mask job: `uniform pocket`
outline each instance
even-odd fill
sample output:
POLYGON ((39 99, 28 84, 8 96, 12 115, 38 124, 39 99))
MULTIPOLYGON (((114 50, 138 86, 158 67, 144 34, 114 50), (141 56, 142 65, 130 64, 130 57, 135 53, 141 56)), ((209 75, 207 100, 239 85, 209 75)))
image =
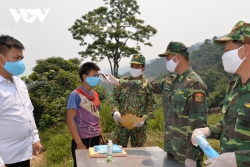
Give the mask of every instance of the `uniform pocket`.
POLYGON ((188 115, 188 111, 185 112, 185 107, 187 103, 188 99, 187 100, 188 95, 188 91, 184 89, 178 89, 174 91, 173 100, 173 104, 171 105, 174 105, 175 111, 173 112, 176 112, 181 115, 188 115))

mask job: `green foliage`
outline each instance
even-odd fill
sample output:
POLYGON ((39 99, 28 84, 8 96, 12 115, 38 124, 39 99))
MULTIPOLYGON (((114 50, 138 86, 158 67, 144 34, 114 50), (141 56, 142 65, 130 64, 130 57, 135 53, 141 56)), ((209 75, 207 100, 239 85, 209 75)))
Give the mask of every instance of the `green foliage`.
POLYGON ((49 127, 60 121, 65 121, 66 115, 66 102, 67 98, 71 91, 81 84, 80 80, 78 76, 78 71, 80 63, 80 60, 76 58, 72 59, 66 60, 60 57, 53 57, 43 60, 38 60, 36 65, 33 69, 34 72, 27 77, 22 78, 28 86, 29 93, 34 109, 35 120, 39 128, 42 129, 49 127))
POLYGON ((73 160, 71 156, 71 142, 72 138, 71 137, 68 129, 65 123, 58 123, 57 125, 46 130, 40 133, 40 138, 44 147, 45 154, 44 155, 44 162, 46 167, 57 167, 66 166, 68 167, 73 166, 73 160))
POLYGON ((162 104, 161 99, 162 101, 161 96, 157 96, 157 108, 152 118, 149 122, 148 125, 148 129, 155 131, 160 130, 158 131, 163 131, 164 129, 164 117, 163 108, 161 102, 162 104))
POLYGON ((99 111, 102 125, 102 129, 104 133, 110 133, 114 130, 115 126, 115 123, 112 116, 111 115, 111 108, 110 104, 109 99, 106 99, 105 101, 101 103, 101 110, 99 111))
POLYGON ((69 30, 72 34, 74 39, 79 40, 81 46, 87 46, 85 51, 78 52, 84 58, 91 57, 92 61, 101 61, 106 57, 109 61, 111 69, 111 73, 118 77, 118 69, 120 60, 124 57, 128 57, 132 55, 137 53, 140 49, 139 42, 145 45, 152 46, 147 40, 157 32, 156 29, 149 25, 144 25, 144 21, 136 18, 136 14, 140 14, 138 5, 136 0, 103 0, 106 6, 102 6, 94 10, 89 12, 81 17, 82 18, 76 20, 74 24, 69 30), (137 47, 129 47, 127 44, 128 41, 133 41, 137 42, 137 47), (94 40, 88 43, 89 37, 94 40))

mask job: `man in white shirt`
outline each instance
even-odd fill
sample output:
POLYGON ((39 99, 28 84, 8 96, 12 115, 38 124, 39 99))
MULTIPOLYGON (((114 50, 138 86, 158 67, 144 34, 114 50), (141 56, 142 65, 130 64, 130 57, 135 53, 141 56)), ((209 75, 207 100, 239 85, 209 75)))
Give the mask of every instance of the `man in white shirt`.
POLYGON ((26 86, 24 82, 20 79, 15 76, 20 75, 25 71, 25 66, 22 60, 24 58, 23 54, 24 46, 17 40, 7 35, 1 35, 0 38, 0 167, 30 167, 30 160, 32 156, 32 152, 36 155, 41 152, 42 148, 39 137, 37 128, 34 120, 33 111, 33 106, 29 97, 28 91, 26 86))

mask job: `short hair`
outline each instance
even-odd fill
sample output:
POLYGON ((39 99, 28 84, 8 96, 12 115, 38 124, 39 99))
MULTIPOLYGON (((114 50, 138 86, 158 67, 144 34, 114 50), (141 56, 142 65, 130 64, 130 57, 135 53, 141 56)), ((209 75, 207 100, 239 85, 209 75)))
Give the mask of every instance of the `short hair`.
POLYGON ((233 40, 233 43, 239 46, 243 46, 244 44, 244 42, 235 40, 233 40))
POLYGON ((0 52, 2 55, 6 55, 11 48, 13 47, 17 49, 23 50, 25 49, 22 43, 16 39, 8 35, 1 35, 0 38, 0 52))
POLYGON ((88 75, 91 70, 94 70, 99 71, 100 70, 99 65, 98 67, 95 63, 91 62, 87 62, 82 65, 81 66, 79 70, 79 75, 82 82, 83 80, 82 74, 83 76, 83 74, 88 75))

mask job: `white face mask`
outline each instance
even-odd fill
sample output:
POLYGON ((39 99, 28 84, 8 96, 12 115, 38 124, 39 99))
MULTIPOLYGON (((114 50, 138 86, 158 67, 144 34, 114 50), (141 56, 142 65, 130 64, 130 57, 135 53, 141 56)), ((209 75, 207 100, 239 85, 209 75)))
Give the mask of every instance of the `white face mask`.
POLYGON ((140 69, 130 68, 130 73, 132 76, 133 77, 140 77, 138 76, 142 75, 142 69, 140 69))
POLYGON ((172 59, 166 62, 166 67, 168 71, 173 72, 174 72, 177 65, 178 65, 179 61, 176 63, 172 60, 176 57, 175 55, 172 59))
POLYGON ((229 73, 235 73, 236 71, 242 63, 243 61, 246 57, 245 57, 242 59, 240 59, 238 54, 238 50, 242 48, 243 46, 237 49, 225 52, 222 57, 222 61, 224 68, 225 71, 229 73))

